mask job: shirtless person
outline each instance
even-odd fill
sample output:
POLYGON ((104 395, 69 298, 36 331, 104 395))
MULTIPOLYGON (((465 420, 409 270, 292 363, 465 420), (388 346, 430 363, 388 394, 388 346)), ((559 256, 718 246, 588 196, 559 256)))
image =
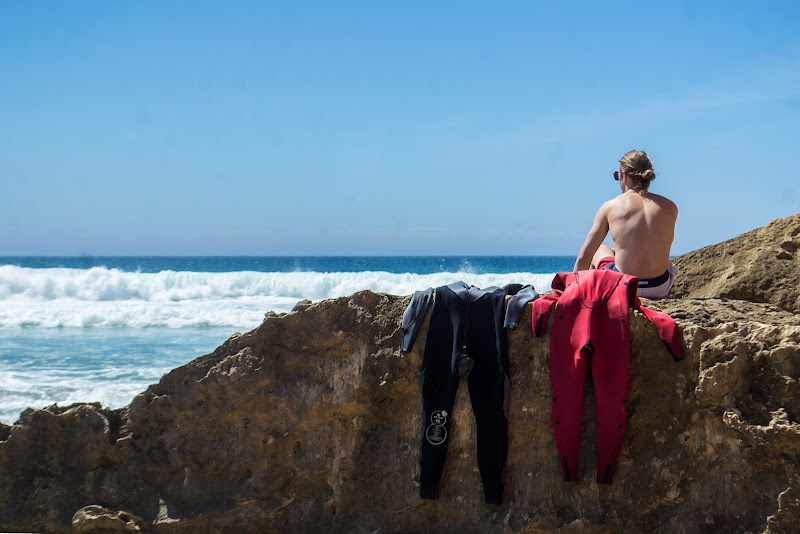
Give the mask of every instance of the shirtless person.
POLYGON ((619 171, 612 174, 620 183, 622 194, 604 203, 596 214, 593 225, 578 255, 574 271, 592 268, 611 269, 639 277, 639 296, 649 298, 660 298, 666 296, 673 284, 677 269, 669 261, 669 254, 674 235, 674 228, 678 213, 678 207, 667 198, 648 192, 650 182, 656 178, 650 158, 642 151, 629 151, 619 161, 619 171), (614 245, 613 249, 602 243, 610 230, 614 245))

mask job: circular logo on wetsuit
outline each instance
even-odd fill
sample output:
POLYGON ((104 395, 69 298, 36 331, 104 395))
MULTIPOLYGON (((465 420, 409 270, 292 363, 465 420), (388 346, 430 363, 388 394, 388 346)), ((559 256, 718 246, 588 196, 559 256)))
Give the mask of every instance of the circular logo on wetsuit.
POLYGON ((445 411, 442 410, 436 411, 431 415, 431 423, 427 428, 425 433, 427 441, 433 445, 438 445, 443 443, 447 438, 447 432, 444 426, 446 422, 448 413, 445 411))
POLYGON ((442 426, 446 423, 446 419, 449 412, 441 410, 440 411, 436 411, 432 413, 431 418, 431 423, 436 426, 442 426))

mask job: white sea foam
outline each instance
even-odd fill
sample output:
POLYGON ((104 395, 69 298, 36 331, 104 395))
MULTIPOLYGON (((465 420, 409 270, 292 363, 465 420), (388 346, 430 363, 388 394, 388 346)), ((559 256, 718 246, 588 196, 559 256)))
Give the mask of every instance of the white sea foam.
POLYGON ((88 269, 52 268, 28 268, 6 265, 0 267, 0 421, 12 423, 26 407, 40 408, 55 403, 66 405, 74 402, 99 401, 110 408, 122 407, 167 371, 213 349, 235 331, 246 331, 259 325, 268 311, 287 312, 301 299, 319 300, 349 295, 364 289, 402 295, 460 280, 480 287, 501 286, 510 283, 532 283, 540 293, 548 290, 554 274, 515 273, 505 274, 472 274, 466 264, 461 271, 430 274, 396 274, 385 272, 235 272, 215 273, 180 271, 146 273, 96 267, 88 269))
POLYGON ((0 329, 0 421, 7 424, 16 420, 21 412, 28 407, 41 408, 57 403, 62 406, 77 402, 100 401, 105 407, 118 408, 130 403, 134 396, 159 380, 164 373, 199 356, 210 352, 233 333, 232 328, 216 328, 92 329, 80 328, 50 329, 32 328, 16 330, 0 329))
POLYGON ((37 269, 6 265, 0 267, 0 330, 27 327, 51 328, 72 327, 112 327, 116 328, 229 326, 235 328, 252 328, 258 325, 267 311, 286 312, 299 300, 308 299, 315 301, 349 295, 363 289, 401 295, 410 294, 417 290, 444 285, 460 280, 480 287, 501 286, 510 283, 532 284, 541 293, 550 289, 553 274, 530 273, 476 274, 465 272, 446 272, 431 274, 392 273, 376 271, 356 272, 257 272, 249 271, 214 273, 175 271, 152 273, 130 272, 100 267, 85 269, 55 268, 37 269))

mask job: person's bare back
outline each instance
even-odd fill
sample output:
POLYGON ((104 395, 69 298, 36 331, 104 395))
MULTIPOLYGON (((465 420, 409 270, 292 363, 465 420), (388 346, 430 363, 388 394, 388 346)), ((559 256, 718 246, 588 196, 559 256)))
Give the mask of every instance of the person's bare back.
POLYGON ((596 268, 602 259, 612 257, 615 269, 646 280, 662 276, 668 269, 670 248, 674 237, 674 229, 679 209, 670 199, 648 192, 649 183, 656 177, 649 157, 643 151, 630 151, 620 161, 619 171, 614 173, 615 179, 619 180, 622 194, 604 203, 598 211, 591 228, 576 260, 574 271, 596 268), (610 231, 614 244, 613 249, 601 243, 610 231))
POLYGON ((663 274, 667 268, 670 250, 674 235, 674 227, 678 213, 677 206, 670 200, 662 196, 650 193, 640 193, 630 190, 609 201, 606 214, 610 233, 614 242, 614 252, 615 264, 620 271, 643 278, 651 278, 663 274))

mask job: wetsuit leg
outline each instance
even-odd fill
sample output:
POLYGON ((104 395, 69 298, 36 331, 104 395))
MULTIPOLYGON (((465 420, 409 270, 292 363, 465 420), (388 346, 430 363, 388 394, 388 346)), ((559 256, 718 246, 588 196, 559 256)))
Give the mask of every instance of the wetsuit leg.
POLYGON ((630 359, 630 338, 627 317, 623 318, 599 314, 594 317, 592 328, 592 336, 596 346, 592 358, 592 374, 594 387, 597 418, 597 483, 611 484, 611 482, 625 436, 630 359))
MULTIPOLYGON (((552 421, 555 440, 565 481, 577 481, 580 438, 580 431, 584 389, 588 356, 591 350, 590 340, 572 340, 572 322, 557 310, 551 335, 550 367, 552 394, 552 421)), ((574 322, 580 321, 582 317, 576 316, 574 322)), ((582 312, 588 313, 589 309, 582 312)))
POLYGON ((459 381, 458 373, 453 370, 453 359, 463 346, 464 320, 467 303, 447 287, 440 287, 436 289, 435 301, 432 310, 424 353, 421 378, 422 390, 423 420, 420 459, 420 497, 427 499, 434 499, 438 497, 439 484, 445 461, 448 446, 452 410, 459 381))
POLYGON ((471 403, 476 424, 478 463, 484 489, 485 502, 489 504, 502 504, 504 471, 507 458, 508 444, 507 440, 509 385, 507 339, 504 327, 505 305, 505 291, 496 289, 471 301, 469 313, 468 345, 473 364, 468 379, 471 403))

